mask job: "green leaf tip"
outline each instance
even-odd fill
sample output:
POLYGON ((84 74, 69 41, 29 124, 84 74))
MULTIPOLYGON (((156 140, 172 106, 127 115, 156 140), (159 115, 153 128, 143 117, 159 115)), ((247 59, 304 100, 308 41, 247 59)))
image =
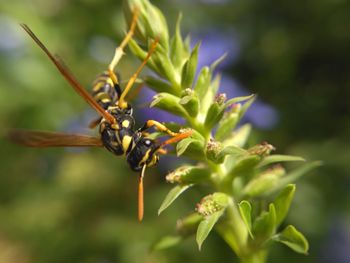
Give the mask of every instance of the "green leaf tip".
POLYGON ((282 190, 276 198, 273 203, 274 203, 276 210, 276 225, 280 225, 285 218, 288 213, 289 209, 295 193, 296 189, 296 188, 295 184, 289 184, 282 190))
POLYGON ((293 250, 298 253, 304 254, 308 254, 309 246, 309 245, 307 240, 302 233, 297 230, 294 226, 290 225, 288 225, 282 232, 276 235, 271 239, 277 242, 279 242, 287 246, 293 250))
POLYGON ((158 210, 158 215, 159 215, 175 201, 182 193, 192 186, 193 185, 189 184, 187 185, 178 185, 171 189, 170 191, 165 198, 160 207, 158 210))
POLYGON ((201 250, 202 245, 217 222, 222 215, 224 211, 222 210, 223 211, 219 211, 207 216, 199 223, 196 235, 196 241, 198 245, 199 250, 201 250))
POLYGON ((252 231, 252 222, 251 215, 252 209, 251 205, 248 201, 244 200, 238 204, 240 214, 245 225, 251 238, 254 239, 254 237, 252 231))

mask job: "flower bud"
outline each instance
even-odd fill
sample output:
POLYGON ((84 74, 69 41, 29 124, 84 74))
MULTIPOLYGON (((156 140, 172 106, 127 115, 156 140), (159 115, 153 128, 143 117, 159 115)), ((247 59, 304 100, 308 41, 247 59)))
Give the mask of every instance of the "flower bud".
POLYGON ((263 143, 254 146, 247 150, 250 155, 257 155, 263 157, 268 156, 271 152, 275 150, 275 147, 273 145, 269 144, 266 142, 261 142, 263 143))
POLYGON ((210 172, 207 168, 203 167, 186 165, 187 166, 182 166, 173 171, 166 176, 166 180, 171 183, 188 184, 199 183, 206 180, 210 177, 210 172))
POLYGON ((225 209, 227 206, 229 202, 229 198, 226 194, 218 192, 213 194, 206 196, 197 204, 196 211, 200 214, 204 216, 208 216, 217 212, 225 209))

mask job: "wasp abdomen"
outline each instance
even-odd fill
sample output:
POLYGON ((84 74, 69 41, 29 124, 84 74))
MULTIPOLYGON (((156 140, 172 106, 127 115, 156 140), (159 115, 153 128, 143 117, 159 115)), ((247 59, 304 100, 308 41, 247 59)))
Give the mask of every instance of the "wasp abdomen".
POLYGON ((105 109, 115 104, 116 100, 117 101, 121 94, 121 89, 119 85, 119 84, 113 82, 108 72, 103 72, 103 73, 99 75, 93 84, 92 94, 95 100, 105 109))

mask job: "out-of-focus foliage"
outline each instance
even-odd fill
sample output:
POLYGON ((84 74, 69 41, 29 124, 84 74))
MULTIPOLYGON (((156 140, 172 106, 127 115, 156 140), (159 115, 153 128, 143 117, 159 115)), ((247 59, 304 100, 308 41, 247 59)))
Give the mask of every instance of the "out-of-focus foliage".
MULTIPOLYGON (((190 32, 193 38, 198 35, 206 36, 213 31, 234 37, 239 45, 228 44, 228 53, 234 51, 234 57, 224 68, 224 74, 235 79, 235 83, 253 93, 278 111, 279 121, 271 131, 256 132, 252 144, 263 138, 279 146, 279 152, 301 155, 310 160, 323 160, 324 166, 298 184, 298 191, 291 206, 290 221, 305 233, 311 244, 309 255, 305 257, 293 253, 281 246, 276 246, 270 256, 270 262, 349 262, 350 226, 349 166, 350 100, 349 57, 350 33, 348 29, 350 6, 348 1, 311 0, 302 2, 254 1, 160 1, 154 1, 163 11, 174 26, 179 11, 183 12, 183 32, 190 32)), ((164 182, 164 175, 170 168, 165 166, 148 171, 146 183, 146 221, 140 226, 136 219, 136 175, 129 170, 122 158, 116 158, 107 152, 98 149, 81 151, 22 149, 0 138, 0 262, 177 262, 184 260, 195 262, 211 262, 232 257, 231 252, 217 236, 211 235, 206 241, 206 248, 198 253, 195 242, 187 241, 174 249, 150 253, 150 244, 164 234, 172 231, 173 220, 186 211, 192 213, 192 204, 201 196, 194 193, 186 195, 187 200, 180 200, 160 217, 156 216, 158 207, 169 188, 164 182)), ((86 105, 69 87, 48 60, 19 27, 20 22, 26 22, 53 52, 57 52, 87 88, 98 73, 105 69, 115 46, 122 38, 125 26, 119 1, 32 1, 14 0, 0 3, 0 110, 1 134, 8 127, 54 130, 75 130, 91 133, 85 126, 93 116, 86 105)), ((139 64, 127 55, 118 67, 123 80, 129 78, 139 64)), ((213 40, 223 40, 216 36, 213 40)))

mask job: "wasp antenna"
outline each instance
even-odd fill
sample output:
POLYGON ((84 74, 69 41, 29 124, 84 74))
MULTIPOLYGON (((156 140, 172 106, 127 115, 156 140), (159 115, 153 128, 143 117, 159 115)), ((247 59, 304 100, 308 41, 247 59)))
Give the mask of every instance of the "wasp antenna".
POLYGON ((81 97, 103 117, 110 123, 115 123, 115 118, 110 114, 103 109, 94 99, 82 86, 77 80, 73 74, 59 57, 53 55, 39 39, 33 32, 26 24, 19 24, 28 34, 35 42, 46 54, 54 64, 56 67, 68 82, 81 97))
POLYGON ((138 218, 139 222, 142 222, 144 214, 144 195, 143 180, 145 173, 146 167, 146 163, 142 168, 139 178, 138 189, 138 218))

